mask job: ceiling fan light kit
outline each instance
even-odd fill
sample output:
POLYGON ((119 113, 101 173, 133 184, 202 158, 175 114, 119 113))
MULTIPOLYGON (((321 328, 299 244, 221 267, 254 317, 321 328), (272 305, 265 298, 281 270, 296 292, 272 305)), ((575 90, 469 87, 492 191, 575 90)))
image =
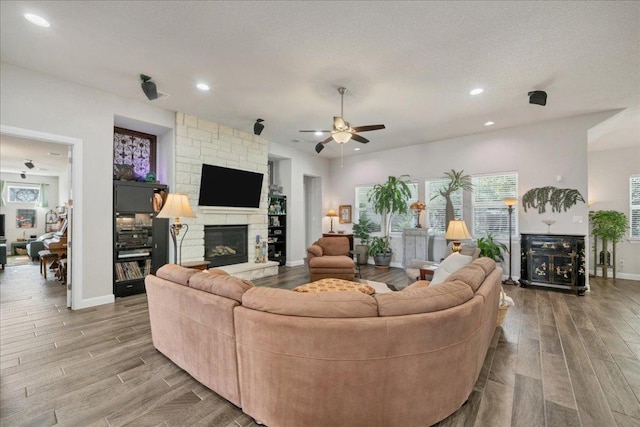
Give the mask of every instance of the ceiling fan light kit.
POLYGON ((324 133, 329 133, 332 135, 315 146, 315 150, 318 154, 324 149, 324 145, 332 140, 341 145, 345 144, 351 140, 354 140, 361 143, 368 143, 369 140, 357 134, 361 132, 385 129, 385 125, 381 124, 377 125, 371 125, 352 127, 349 122, 344 120, 343 107, 344 95, 347 90, 344 86, 337 89, 341 96, 341 116, 334 116, 333 124, 333 128, 331 131, 327 130, 300 130, 300 132, 313 132, 317 135, 321 135, 324 133))

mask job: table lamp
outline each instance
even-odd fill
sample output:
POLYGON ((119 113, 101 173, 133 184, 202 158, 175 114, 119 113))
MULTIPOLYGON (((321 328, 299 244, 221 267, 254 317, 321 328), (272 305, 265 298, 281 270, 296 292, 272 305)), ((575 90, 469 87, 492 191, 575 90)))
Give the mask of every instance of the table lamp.
POLYGON ((414 210, 414 211, 416 215, 416 228, 422 228, 421 224, 420 223, 420 213, 425 210, 426 206, 425 203, 418 200, 410 205, 410 209, 414 210))
POLYGON ((169 193, 163 207, 156 217, 157 218, 174 218, 173 224, 171 224, 170 231, 174 247, 174 264, 179 264, 179 260, 181 263, 181 254, 178 258, 178 249, 181 250, 182 242, 189 228, 187 224, 180 224, 180 217, 195 218, 196 216, 190 206, 188 197, 186 194, 174 193, 169 193), (184 227, 185 230, 180 241, 180 247, 178 248, 177 242, 177 237, 184 227))
POLYGON ((331 221, 331 224, 329 233, 335 233, 335 231, 333 229, 333 221, 334 217, 337 217, 337 213, 333 209, 329 209, 329 210, 326 215, 326 216, 330 217, 331 221))
POLYGON ((453 246, 452 248, 453 252, 460 252, 461 248, 461 244, 460 240, 472 238, 463 219, 454 219, 449 222, 445 237, 448 240, 453 240, 453 246))

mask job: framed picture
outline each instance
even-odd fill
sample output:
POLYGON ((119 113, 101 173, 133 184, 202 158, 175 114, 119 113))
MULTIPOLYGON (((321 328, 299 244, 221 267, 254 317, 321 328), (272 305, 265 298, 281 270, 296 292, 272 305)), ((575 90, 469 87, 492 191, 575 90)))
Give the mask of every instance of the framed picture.
POLYGON ((16 228, 36 228, 36 209, 17 209, 16 216, 16 228))
POLYGON ((344 224, 351 223, 352 221, 352 206, 350 205, 340 205, 339 208, 339 222, 340 224, 344 224))

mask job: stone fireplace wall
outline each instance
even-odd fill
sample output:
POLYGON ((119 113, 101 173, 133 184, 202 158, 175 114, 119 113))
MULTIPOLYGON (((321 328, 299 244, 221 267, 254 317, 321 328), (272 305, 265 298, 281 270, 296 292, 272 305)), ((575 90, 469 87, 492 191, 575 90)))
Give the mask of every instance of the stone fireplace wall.
POLYGON ((182 261, 204 260, 204 225, 217 225, 248 224, 248 258, 250 263, 255 260, 255 238, 257 234, 266 239, 268 230, 267 221, 268 187, 268 140, 253 134, 228 127, 179 112, 176 115, 176 169, 175 174, 176 188, 170 188, 171 192, 186 193, 189 197, 190 203, 197 218, 185 218, 180 221, 189 225, 189 230, 182 245, 182 261), (264 173, 262 192, 259 209, 199 207, 198 200, 200 187, 201 169, 203 163, 213 165, 264 173))

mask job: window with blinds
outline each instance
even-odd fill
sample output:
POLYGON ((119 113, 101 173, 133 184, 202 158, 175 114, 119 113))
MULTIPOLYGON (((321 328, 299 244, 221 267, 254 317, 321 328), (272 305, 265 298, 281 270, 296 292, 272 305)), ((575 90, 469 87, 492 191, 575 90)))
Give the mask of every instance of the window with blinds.
POLYGON ((381 215, 374 212, 369 201, 369 193, 373 187, 372 185, 355 186, 355 217, 354 221, 359 222, 364 212, 375 225, 374 226, 373 232, 381 232, 381 215))
POLYGON ((633 239, 640 239, 640 175, 635 175, 630 178, 630 237, 633 239))
MULTIPOLYGON (((502 174, 480 175, 472 177, 473 189, 473 235, 476 237, 486 236, 490 233, 497 238, 508 238, 509 234, 509 218, 507 206, 504 204, 503 199, 508 198, 516 198, 518 193, 518 178, 517 173, 500 173, 502 174)), ((512 229, 512 236, 516 236, 518 232, 517 210, 514 210, 512 229)))
MULTIPOLYGON (((439 192, 442 188, 448 186, 449 179, 433 179, 425 181, 425 196, 427 227, 436 235, 444 235, 446 230, 445 220, 446 206, 446 202, 444 197, 439 192)), ((456 218, 463 219, 463 191, 459 190, 451 194, 451 199, 454 209, 454 215, 456 218)))
MULTIPOLYGON (((356 199, 355 217, 357 222, 365 211, 370 220, 376 224, 374 232, 382 232, 381 223, 382 219, 380 214, 375 213, 369 201, 369 193, 374 185, 366 185, 362 186, 356 186, 355 201, 356 199)), ((415 214, 411 210, 405 215, 394 214, 391 218, 391 232, 401 232, 405 228, 411 228, 416 226, 416 221, 415 214)), ((407 182, 411 192, 411 197, 407 204, 409 205, 418 200, 418 182, 407 182)))

